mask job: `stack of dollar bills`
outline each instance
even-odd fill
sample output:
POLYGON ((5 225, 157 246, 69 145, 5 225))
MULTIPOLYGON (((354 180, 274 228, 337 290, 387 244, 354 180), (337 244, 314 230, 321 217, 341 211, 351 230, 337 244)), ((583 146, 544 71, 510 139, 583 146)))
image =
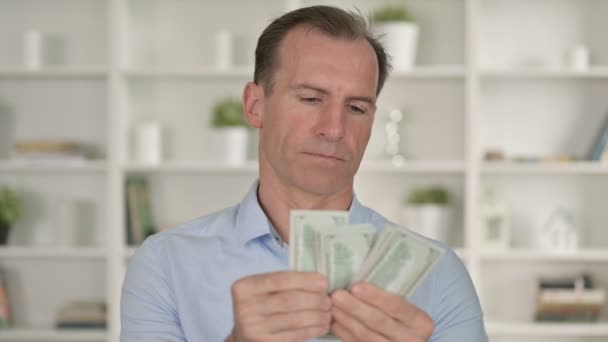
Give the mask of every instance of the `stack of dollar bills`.
POLYGON ((349 224, 348 211, 338 211, 292 210, 290 214, 290 269, 298 271, 316 271, 326 276, 329 282, 329 292, 339 289, 347 289, 356 282, 367 282, 408 299, 444 253, 444 249, 398 225, 388 224, 380 233, 370 224, 349 224))

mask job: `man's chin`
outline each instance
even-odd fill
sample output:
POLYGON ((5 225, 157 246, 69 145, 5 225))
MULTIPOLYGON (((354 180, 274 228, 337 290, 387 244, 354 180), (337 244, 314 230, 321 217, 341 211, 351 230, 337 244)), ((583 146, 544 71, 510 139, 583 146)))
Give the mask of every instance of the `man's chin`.
POLYGON ((296 183, 302 190, 315 195, 324 196, 332 195, 344 190, 344 189, 352 184, 352 180, 349 180, 348 177, 337 177, 334 175, 328 176, 324 174, 319 174, 311 172, 300 176, 296 183))

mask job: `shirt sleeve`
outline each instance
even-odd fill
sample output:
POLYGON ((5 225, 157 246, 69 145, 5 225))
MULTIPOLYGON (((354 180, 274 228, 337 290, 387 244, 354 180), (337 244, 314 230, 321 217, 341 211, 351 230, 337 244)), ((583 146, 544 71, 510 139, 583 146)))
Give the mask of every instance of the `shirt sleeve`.
POLYGON ((445 256, 443 270, 436 280, 433 301, 435 301, 433 307, 437 310, 433 315, 435 322, 435 331, 429 342, 458 342, 462 341, 475 342, 487 342, 488 338, 484 327, 483 314, 477 294, 469 274, 461 260, 451 249, 445 256))
POLYGON ((181 342, 186 341, 177 312, 168 267, 161 248, 155 244, 156 240, 154 236, 145 241, 130 260, 122 289, 121 300, 121 342, 181 342))

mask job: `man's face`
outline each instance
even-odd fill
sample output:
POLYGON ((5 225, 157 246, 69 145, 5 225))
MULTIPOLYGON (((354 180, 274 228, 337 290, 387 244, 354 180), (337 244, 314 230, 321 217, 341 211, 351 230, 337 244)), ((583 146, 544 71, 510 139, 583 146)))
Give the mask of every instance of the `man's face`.
POLYGON ((273 77, 273 89, 270 95, 266 94, 261 103, 260 163, 265 163, 284 185, 293 186, 301 190, 319 195, 331 195, 351 185, 369 140, 375 113, 376 91, 378 76, 378 64, 374 50, 365 39, 349 40, 332 38, 315 29, 307 27, 296 27, 286 35, 279 50, 279 66, 273 77))

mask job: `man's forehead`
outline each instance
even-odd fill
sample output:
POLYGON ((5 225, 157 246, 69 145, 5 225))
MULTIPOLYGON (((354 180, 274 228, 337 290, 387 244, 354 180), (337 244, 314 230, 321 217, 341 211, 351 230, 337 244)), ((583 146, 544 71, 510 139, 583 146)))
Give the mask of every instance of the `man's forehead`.
MULTIPOLYGON (((313 76, 315 70, 298 70, 297 66, 303 62, 308 66, 316 64, 320 66, 329 65, 340 67, 359 63, 355 69, 362 72, 366 70, 371 71, 376 77, 373 83, 373 88, 374 95, 379 69, 376 53, 370 43, 364 38, 353 39, 337 37, 333 37, 317 28, 307 25, 300 25, 289 31, 281 44, 279 51, 279 60, 277 64, 277 72, 280 68, 295 77, 297 73, 298 78, 313 76), (335 55, 329 58, 332 49, 339 46, 354 50, 349 52, 356 54, 360 58, 355 58, 352 54, 349 56, 341 56, 337 60, 335 55), (317 49, 314 45, 321 45, 321 49, 317 49), (345 60, 342 58, 352 57, 345 60), (370 70, 367 66, 372 66, 370 70)), ((355 76, 352 72, 350 76, 355 76)))

